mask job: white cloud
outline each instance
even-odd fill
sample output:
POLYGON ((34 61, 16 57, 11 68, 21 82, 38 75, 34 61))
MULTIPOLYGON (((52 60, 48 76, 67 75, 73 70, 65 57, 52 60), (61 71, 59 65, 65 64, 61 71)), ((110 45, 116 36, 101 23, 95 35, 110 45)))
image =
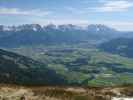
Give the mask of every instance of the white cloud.
POLYGON ((29 15, 34 16, 41 16, 39 17, 47 15, 51 13, 50 11, 43 11, 39 9, 28 10, 24 10, 17 8, 10 8, 0 7, 0 15, 18 15, 31 16, 29 15))
POLYGON ((122 21, 124 22, 119 22, 115 21, 117 22, 111 22, 106 25, 110 25, 110 26, 122 31, 133 31, 133 21, 129 22, 124 21, 126 22, 122 21))
POLYGON ((77 14, 84 14, 88 13, 88 10, 85 8, 76 8, 68 6, 69 7, 64 7, 65 9, 66 10, 70 12, 70 13, 77 14))
POLYGON ((105 1, 107 0, 104 1, 102 6, 93 8, 88 8, 94 10, 98 12, 117 12, 126 11, 131 7, 133 7, 133 2, 125 0, 113 1, 105 1))
POLYGON ((33 23, 38 23, 42 25, 52 24, 50 23, 58 25, 67 24, 72 24, 82 26, 88 25, 89 21, 88 20, 76 19, 45 19, 41 18, 37 18, 35 19, 31 19, 29 20, 33 23))
POLYGON ((103 24, 116 29, 122 31, 133 31, 133 21, 117 21, 113 20, 109 21, 102 20, 98 21, 99 20, 95 21, 90 21, 89 24, 103 24))
MULTIPOLYGON (((98 3, 96 7, 86 7, 78 8, 67 6, 69 7, 65 7, 65 9, 71 13, 76 14, 86 14, 96 12, 122 12, 130 10, 128 9, 132 7, 133 7, 133 1, 125 0, 99 0, 99 5, 98 3)), ((86 2, 93 3, 91 2, 87 0, 83 2, 86 2)))

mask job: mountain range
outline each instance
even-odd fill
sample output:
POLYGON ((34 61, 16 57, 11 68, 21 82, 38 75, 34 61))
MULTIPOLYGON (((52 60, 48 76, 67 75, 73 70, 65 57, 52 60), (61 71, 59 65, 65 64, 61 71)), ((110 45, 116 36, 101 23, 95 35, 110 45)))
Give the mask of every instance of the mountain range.
POLYGON ((86 42, 92 43, 93 40, 93 44, 99 43, 105 41, 115 38, 119 37, 128 36, 127 34, 130 32, 124 32, 118 31, 112 28, 110 28, 104 25, 89 25, 86 27, 85 28, 70 24, 66 25, 60 25, 58 26, 51 24, 43 27, 38 24, 24 24, 26 25, 14 26, 7 26, 1 25, 0 28, 0 46, 3 47, 13 47, 25 45, 37 45, 44 44, 42 45, 49 44, 54 44, 71 43, 69 44, 75 43, 79 43, 83 42, 88 43, 86 42))

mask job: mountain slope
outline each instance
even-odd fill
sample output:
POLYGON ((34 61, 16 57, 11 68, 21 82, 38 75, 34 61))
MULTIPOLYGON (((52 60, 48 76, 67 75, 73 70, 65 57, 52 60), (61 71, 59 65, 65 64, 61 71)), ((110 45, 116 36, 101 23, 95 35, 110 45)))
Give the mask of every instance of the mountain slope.
POLYGON ((124 56, 128 57, 133 58, 133 52, 132 54, 133 48, 132 46, 133 42, 133 38, 116 38, 118 39, 114 39, 104 43, 102 43, 99 47, 103 50, 111 53, 118 54, 122 56, 124 56))
POLYGON ((13 83, 18 84, 31 85, 29 84, 35 85, 39 85, 43 84, 44 85, 48 85, 63 84, 64 82, 64 80, 62 76, 55 73, 56 72, 46 67, 47 66, 39 62, 33 60, 24 56, 19 55, 14 53, 8 52, 0 49, 0 83, 13 83))

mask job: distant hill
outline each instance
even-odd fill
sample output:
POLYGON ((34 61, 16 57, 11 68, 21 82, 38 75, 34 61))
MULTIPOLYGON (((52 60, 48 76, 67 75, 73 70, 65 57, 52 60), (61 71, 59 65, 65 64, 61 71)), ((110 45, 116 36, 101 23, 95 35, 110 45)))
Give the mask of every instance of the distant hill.
POLYGON ((133 46, 132 48, 133 42, 133 38, 116 38, 118 39, 113 39, 107 42, 101 44, 100 47, 102 50, 112 53, 122 55, 120 56, 124 56, 128 57, 133 58, 133 46))
POLYGON ((48 85, 63 84, 64 82, 64 80, 62 76, 55 73, 56 72, 46 67, 47 66, 39 62, 33 60, 24 56, 19 55, 14 53, 8 52, 0 49, 0 83, 9 83, 13 84, 30 85, 39 85, 43 84, 44 85, 48 85))

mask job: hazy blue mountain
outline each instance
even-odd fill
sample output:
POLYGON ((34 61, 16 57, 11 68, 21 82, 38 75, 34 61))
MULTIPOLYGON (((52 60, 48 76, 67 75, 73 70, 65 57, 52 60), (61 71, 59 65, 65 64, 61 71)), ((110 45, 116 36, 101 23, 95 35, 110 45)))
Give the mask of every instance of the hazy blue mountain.
POLYGON ((132 57, 133 59, 133 47, 132 46, 133 42, 133 38, 116 38, 118 39, 113 39, 104 43, 103 42, 100 46, 101 49, 108 52, 117 54, 128 57, 132 57))
POLYGON ((3 47, 13 46, 30 45, 47 44, 65 43, 76 43, 85 42, 89 42, 93 40, 99 42, 104 40, 108 40, 114 38, 122 36, 121 32, 114 29, 108 27, 104 25, 88 25, 88 27, 84 28, 84 29, 78 26, 70 24, 66 25, 60 25, 58 26, 51 24, 43 27, 37 24, 24 24, 26 25, 14 26, 8 26, 8 27, 1 25, 0 30, 0 46, 3 47))

